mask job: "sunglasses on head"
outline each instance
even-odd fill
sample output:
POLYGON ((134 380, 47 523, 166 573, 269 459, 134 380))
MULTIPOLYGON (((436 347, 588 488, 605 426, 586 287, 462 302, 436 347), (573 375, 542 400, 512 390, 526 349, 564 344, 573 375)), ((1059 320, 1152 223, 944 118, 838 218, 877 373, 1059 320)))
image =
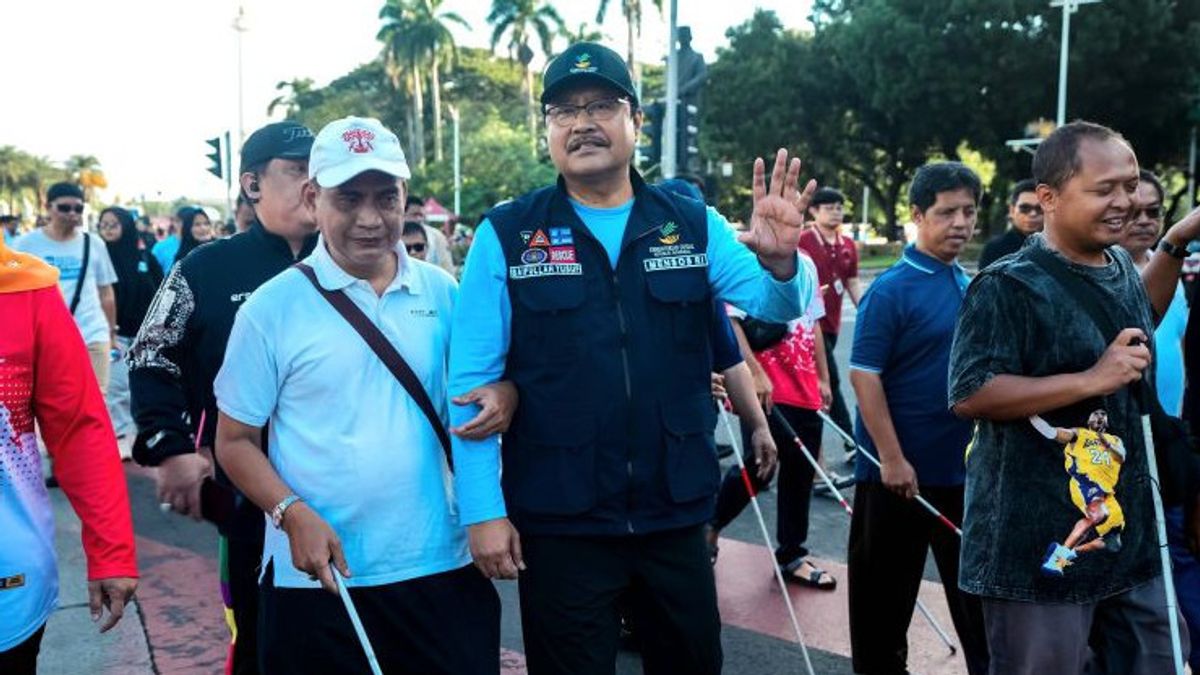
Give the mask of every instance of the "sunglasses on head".
POLYGON ((1041 206, 1037 204, 1017 204, 1017 210, 1024 215, 1039 215, 1043 213, 1043 210, 1041 206))
POLYGON ((82 214, 84 210, 84 204, 65 204, 61 203, 55 205, 55 209, 60 213, 65 213, 63 214, 71 213, 82 214))
POLYGON ((406 244, 405 246, 407 253, 420 253, 425 251, 426 247, 426 243, 416 243, 412 244, 406 244))

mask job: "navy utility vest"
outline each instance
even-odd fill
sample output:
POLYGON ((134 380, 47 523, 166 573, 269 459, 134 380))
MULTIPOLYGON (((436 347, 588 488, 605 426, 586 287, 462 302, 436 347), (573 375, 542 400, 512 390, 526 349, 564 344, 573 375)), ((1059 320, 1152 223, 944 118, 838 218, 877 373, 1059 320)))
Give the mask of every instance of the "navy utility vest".
POLYGON ((521 396, 517 411, 502 444, 502 483, 509 516, 523 533, 601 535, 646 533, 699 524, 710 519, 720 476, 713 435, 716 420, 710 385, 712 299, 707 276, 707 215, 703 204, 649 186, 632 171, 635 198, 615 271, 602 244, 590 232, 570 205, 563 183, 533 192, 488 213, 505 254, 512 316, 505 378, 514 382, 521 396))

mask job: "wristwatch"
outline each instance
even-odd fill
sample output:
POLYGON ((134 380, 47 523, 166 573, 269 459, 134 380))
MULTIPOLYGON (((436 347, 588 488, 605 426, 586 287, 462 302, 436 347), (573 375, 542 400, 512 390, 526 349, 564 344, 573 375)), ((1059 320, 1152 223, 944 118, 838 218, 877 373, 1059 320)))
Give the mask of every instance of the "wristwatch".
POLYGON ((286 511, 290 507, 296 502, 301 501, 300 497, 294 494, 290 494, 281 501, 271 510, 270 515, 273 524, 276 529, 282 529, 282 521, 286 511))
POLYGON ((1175 258, 1181 260, 1185 259, 1189 254, 1186 246, 1177 246, 1163 238, 1158 245, 1158 250, 1162 251, 1175 258))

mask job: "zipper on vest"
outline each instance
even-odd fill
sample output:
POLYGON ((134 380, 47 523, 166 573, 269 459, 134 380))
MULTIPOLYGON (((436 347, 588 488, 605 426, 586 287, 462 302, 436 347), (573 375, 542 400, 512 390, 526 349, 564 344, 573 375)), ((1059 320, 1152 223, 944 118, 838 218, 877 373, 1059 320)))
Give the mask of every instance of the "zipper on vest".
MULTIPOLYGON (((620 285, 618 273, 614 270, 612 277, 615 305, 621 337, 621 353, 627 408, 632 404, 632 392, 631 377, 628 354, 628 337, 627 326, 620 297, 620 285)), ((627 515, 632 513, 634 505, 633 494, 633 463, 630 449, 627 453, 626 470, 629 483, 627 491, 627 515)), ((634 530, 632 520, 627 517, 627 531, 632 534, 634 530)))

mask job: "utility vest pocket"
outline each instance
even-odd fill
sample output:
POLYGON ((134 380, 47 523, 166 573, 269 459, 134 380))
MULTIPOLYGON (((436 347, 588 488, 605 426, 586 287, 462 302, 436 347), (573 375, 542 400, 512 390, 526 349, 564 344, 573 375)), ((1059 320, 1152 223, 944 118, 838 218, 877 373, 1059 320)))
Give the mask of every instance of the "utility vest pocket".
POLYGON ((661 405, 665 446, 665 469, 668 491, 672 500, 677 503, 686 503, 714 496, 719 486, 721 477, 713 432, 715 424, 715 411, 711 396, 692 396, 680 401, 666 402, 661 405))
POLYGON ((711 330, 712 305, 706 272, 706 268, 688 268, 674 270, 649 272, 644 275, 650 296, 665 307, 670 316, 671 328, 674 348, 683 352, 699 352, 709 348, 709 334, 711 330))
POLYGON ((597 504, 596 477, 596 425, 593 417, 576 413, 548 414, 541 419, 554 421, 537 426, 529 425, 520 430, 515 452, 506 454, 506 471, 511 471, 512 487, 510 494, 518 510, 531 514, 548 515, 577 515, 588 512, 597 504))
POLYGON ((581 357, 582 309, 586 298, 586 288, 582 277, 558 277, 529 279, 510 284, 510 292, 517 303, 533 314, 532 321, 523 322, 523 335, 513 335, 514 339, 528 339, 532 344, 531 354, 536 354, 540 360, 557 365, 574 362, 581 357))

